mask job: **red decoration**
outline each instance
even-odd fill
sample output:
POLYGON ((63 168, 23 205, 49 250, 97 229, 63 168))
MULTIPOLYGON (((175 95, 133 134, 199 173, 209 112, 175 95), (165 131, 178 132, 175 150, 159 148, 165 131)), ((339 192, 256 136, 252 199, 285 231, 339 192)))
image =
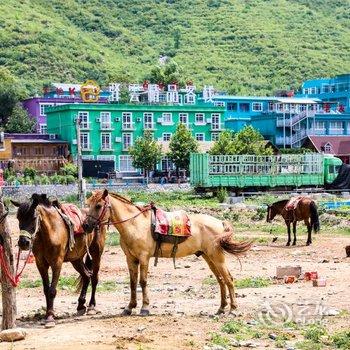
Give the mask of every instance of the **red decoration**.
POLYGON ((144 90, 148 90, 149 81, 147 80, 146 79, 143 83, 143 88, 144 90))
POLYGON ((164 90, 165 86, 164 83, 160 82, 159 81, 158 86, 160 90, 164 90))
POLYGON ((75 87, 69 87, 69 94, 70 96, 74 96, 75 94, 75 87))
POLYGON ((340 104, 338 107, 338 111, 342 113, 346 112, 345 111, 345 109, 344 105, 340 104))
POLYGON ((44 94, 48 94, 49 92, 49 86, 44 86, 43 89, 44 94))
POLYGON ((291 90, 287 92, 287 97, 293 97, 294 95, 294 90, 291 90))
POLYGON ((64 92, 62 88, 56 88, 56 93, 59 95, 63 94, 63 92, 64 92))
POLYGON ((330 111, 330 104, 329 103, 325 103, 323 107, 324 111, 327 113, 331 112, 330 111))

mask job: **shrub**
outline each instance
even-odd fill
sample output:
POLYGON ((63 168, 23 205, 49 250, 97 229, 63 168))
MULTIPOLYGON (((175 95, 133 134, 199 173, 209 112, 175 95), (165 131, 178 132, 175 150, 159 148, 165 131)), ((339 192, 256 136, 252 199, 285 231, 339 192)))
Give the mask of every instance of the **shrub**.
POLYGON ((24 177, 27 177, 32 179, 33 181, 37 174, 37 172, 34 168, 26 167, 23 172, 24 177))
POLYGON ((227 200, 228 196, 228 192, 227 192, 226 188, 221 187, 221 188, 218 189, 217 194, 218 201, 221 203, 223 203, 227 200))
POLYGON ((349 349, 350 347, 350 330, 344 330, 346 331, 342 331, 335 333, 332 337, 332 339, 333 343, 337 349, 349 349))
POLYGON ((8 178, 11 177, 15 177, 15 171, 11 169, 5 168, 7 169, 4 169, 3 175, 5 180, 9 181, 8 178))
POLYGON ((311 340, 314 342, 319 343, 322 336, 327 334, 327 330, 326 329, 323 325, 319 324, 312 324, 308 326, 308 327, 303 333, 304 337, 309 340, 311 340))
POLYGON ((60 176, 56 173, 54 174, 50 177, 50 182, 53 184, 58 184, 60 180, 60 176))
POLYGON ((74 183, 76 182, 76 178, 72 175, 69 175, 65 176, 66 183, 69 184, 74 183))
POLYGON ((68 176, 68 175, 70 176, 77 177, 78 173, 78 169, 76 165, 72 163, 66 163, 60 170, 60 174, 68 176))

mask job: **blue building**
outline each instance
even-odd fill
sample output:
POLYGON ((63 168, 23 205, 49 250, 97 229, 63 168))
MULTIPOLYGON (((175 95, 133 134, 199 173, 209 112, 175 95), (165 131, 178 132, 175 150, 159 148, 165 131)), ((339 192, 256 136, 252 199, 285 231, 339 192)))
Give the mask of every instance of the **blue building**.
POLYGON ((300 93, 292 97, 256 97, 219 95, 214 97, 214 103, 225 106, 225 128, 235 131, 239 131, 246 125, 251 125, 260 131, 264 137, 280 147, 287 148, 296 148, 301 147, 309 136, 337 136, 350 137, 350 73, 329 79, 310 80, 303 83, 300 93))

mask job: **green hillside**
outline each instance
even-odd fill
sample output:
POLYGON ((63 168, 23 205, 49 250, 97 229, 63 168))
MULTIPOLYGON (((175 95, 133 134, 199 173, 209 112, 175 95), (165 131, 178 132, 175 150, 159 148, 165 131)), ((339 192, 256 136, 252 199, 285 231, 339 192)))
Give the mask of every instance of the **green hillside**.
POLYGON ((171 56, 182 67, 184 79, 191 78, 199 87, 205 82, 234 93, 266 94, 277 88, 297 87, 303 79, 333 75, 350 71, 350 0, 144 0, 64 0, 7 0, 0 2, 0 66, 5 66, 33 92, 45 82, 55 81, 68 82, 82 81, 87 78, 93 78, 104 84, 111 79, 129 81, 143 79, 156 63, 160 54, 171 56))

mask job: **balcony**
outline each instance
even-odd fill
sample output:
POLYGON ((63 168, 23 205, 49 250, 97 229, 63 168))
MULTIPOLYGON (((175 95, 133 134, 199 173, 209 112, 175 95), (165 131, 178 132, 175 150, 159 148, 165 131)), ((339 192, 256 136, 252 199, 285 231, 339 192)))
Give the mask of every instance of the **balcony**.
POLYGON ((135 130, 135 126, 134 123, 123 123, 122 126, 122 130, 125 131, 131 131, 135 130))
POLYGON ((344 128, 330 128, 329 131, 329 135, 344 135, 344 128))
POLYGON ((101 123, 100 128, 101 131, 110 131, 115 130, 112 128, 112 124, 105 124, 101 123))
POLYGON ((286 118, 285 120, 282 118, 278 118, 277 117, 276 122, 277 127, 281 127, 285 126, 286 127, 290 127, 291 125, 291 120, 290 118, 286 118))
POLYGON ((101 145, 100 150, 101 151, 113 151, 112 145, 111 144, 107 144, 105 145, 101 145))

